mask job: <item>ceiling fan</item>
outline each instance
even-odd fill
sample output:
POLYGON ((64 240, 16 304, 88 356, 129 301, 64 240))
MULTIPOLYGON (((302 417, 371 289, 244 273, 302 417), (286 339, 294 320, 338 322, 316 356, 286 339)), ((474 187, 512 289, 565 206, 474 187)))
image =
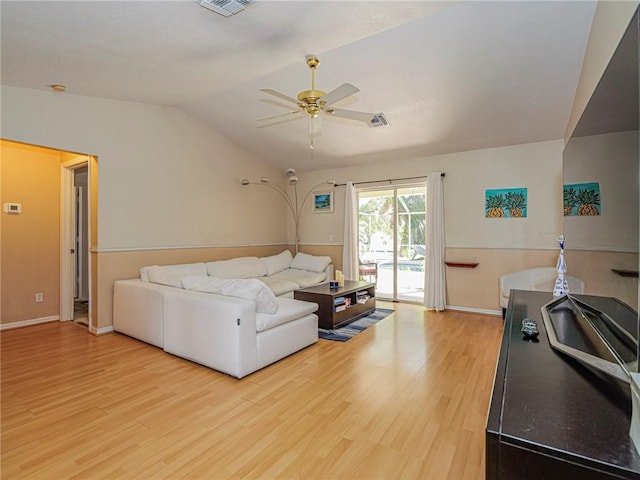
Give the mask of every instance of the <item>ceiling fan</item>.
POLYGON ((316 56, 306 56, 306 62, 311 70, 311 89, 302 91, 294 98, 272 89, 265 88, 259 90, 296 105, 299 109, 285 113, 261 118, 257 122, 274 122, 261 125, 261 127, 266 127, 287 121, 305 117, 305 112, 309 122, 310 146, 313 149, 313 137, 320 133, 320 115, 324 114, 363 122, 372 127, 383 126, 389 123, 383 113, 371 113, 348 110, 333 107, 334 104, 358 92, 358 88, 346 82, 328 93, 315 89, 315 71, 320 62, 316 56))

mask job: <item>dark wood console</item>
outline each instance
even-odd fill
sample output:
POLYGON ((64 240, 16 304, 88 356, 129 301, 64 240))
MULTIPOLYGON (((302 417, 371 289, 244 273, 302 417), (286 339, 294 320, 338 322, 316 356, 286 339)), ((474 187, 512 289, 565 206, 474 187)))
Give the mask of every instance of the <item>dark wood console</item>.
MULTIPOLYGON (((640 456, 633 445, 629 433, 632 408, 629 385, 588 368, 550 347, 541 313, 541 307, 554 299, 550 293, 512 290, 506 315, 504 332, 496 373, 486 429, 486 480, 597 479, 640 479, 640 456), (536 320, 540 334, 536 341, 525 341, 521 332, 522 320, 526 317, 536 320)), ((598 299, 598 308, 606 312, 612 299, 577 294, 582 299, 598 299)))

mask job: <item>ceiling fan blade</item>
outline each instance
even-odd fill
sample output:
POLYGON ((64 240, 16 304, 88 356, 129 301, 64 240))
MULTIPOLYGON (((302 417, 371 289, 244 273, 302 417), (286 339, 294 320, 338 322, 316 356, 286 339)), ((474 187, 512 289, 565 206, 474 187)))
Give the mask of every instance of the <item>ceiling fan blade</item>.
POLYGON ((326 113, 333 116, 338 117, 361 121, 370 125, 372 121, 376 114, 371 113, 340 109, 334 108, 329 109, 325 110, 326 113))
POLYGON ((275 106, 279 108, 283 108, 287 110, 290 110, 292 106, 291 105, 287 103, 281 102, 274 98, 263 98, 259 100, 262 102, 262 103, 275 106))
POLYGON ((294 120, 299 119, 304 117, 299 114, 303 111, 296 111, 294 112, 287 112, 287 113, 270 116, 257 119, 256 121, 262 123, 262 124, 257 125, 257 128, 264 128, 288 122, 294 120))
POLYGON ((277 97, 287 101, 295 104, 298 105, 299 103, 297 100, 291 97, 272 89, 261 89, 259 90, 263 92, 277 97))
POLYGON ((327 94, 320 98, 320 102, 327 106, 337 102, 345 98, 358 92, 360 90, 353 85, 348 83, 345 83, 333 90, 327 94))
POLYGON ((301 113, 301 109, 297 111, 293 111, 280 114, 273 115, 256 119, 258 122, 275 120, 291 116, 296 115, 301 113))

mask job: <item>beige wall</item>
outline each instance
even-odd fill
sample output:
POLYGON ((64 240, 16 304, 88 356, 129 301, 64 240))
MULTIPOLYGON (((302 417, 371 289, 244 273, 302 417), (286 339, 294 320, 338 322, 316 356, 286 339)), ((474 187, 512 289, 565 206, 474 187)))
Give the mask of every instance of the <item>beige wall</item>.
POLYGON ((459 248, 446 248, 446 260, 452 262, 469 262, 478 263, 477 268, 446 267, 447 305, 453 308, 475 310, 483 310, 494 313, 501 310, 499 302, 499 277, 507 273, 523 269, 544 266, 555 266, 558 255, 557 250, 521 249, 509 249, 505 248, 489 249, 459 248))
POLYGON ((178 109, 2 86, 2 136, 6 139, 95 156, 99 161, 99 186, 92 191, 97 197, 98 222, 92 228, 92 245, 93 291, 92 316, 97 332, 111 325, 111 296, 113 279, 103 256, 107 254, 130 251, 178 250, 182 256, 188 249, 262 246, 280 246, 288 243, 286 224, 287 212, 281 199, 260 189, 249 189, 240 185, 240 179, 248 175, 278 177, 281 173, 178 109))
POLYGON ((596 216, 568 216, 564 218, 564 232, 567 237, 566 249, 603 250, 625 252, 635 252, 638 248, 638 208, 628 208, 633 205, 638 205, 638 132, 620 132, 572 138, 565 149, 564 176, 566 184, 598 182, 601 196, 601 214, 596 216))
POLYGON ((608 0, 604 1, 600 0, 596 8, 587 46, 582 69, 575 95, 571 114, 564 139, 568 141, 578 122, 588 102, 629 24, 632 17, 638 6, 638 2, 625 0, 620 1, 608 0))
POLYGON ((110 100, 74 95, 2 86, 2 136, 6 139, 95 156, 99 159, 98 224, 98 248, 101 252, 126 249, 267 244, 281 244, 286 242, 286 214, 281 199, 258 188, 250 189, 239 185, 244 176, 277 178, 282 173, 176 108, 110 100))
POLYGON ((565 250, 565 257, 569 274, 585 281, 585 287, 586 293, 602 296, 613 296, 636 308, 638 300, 638 279, 619 275, 613 272, 612 269, 625 270, 638 270, 638 253, 629 252, 575 250, 565 250))
MULTIPOLYGON (((338 169, 322 170, 301 174, 299 192, 304 192, 317 183, 330 178, 341 184, 348 181, 361 182, 375 180, 417 176, 439 171, 447 173, 444 182, 446 243, 448 247, 465 248, 516 248, 555 249, 557 235, 562 232, 562 211, 557 207, 562 205, 562 140, 552 141, 418 158, 407 160, 338 169), (528 216, 524 219, 486 219, 484 215, 485 189, 528 187, 528 216)), ((306 205, 300 221, 300 238, 302 243, 323 244, 342 243, 345 187, 335 187, 335 212, 331 214, 312 214, 310 205, 306 205), (334 242, 328 242, 329 234, 334 236, 334 242)))
POLYGON ((22 203, 22 214, 0 213, 2 271, 1 275, 2 293, 0 312, 2 324, 49 318, 58 319, 60 303, 60 265, 59 261, 60 241, 60 152, 3 141, 0 144, 2 154, 1 173, 1 203, 22 203), (35 293, 44 293, 43 303, 35 303, 35 293))
MULTIPOLYGON (((369 165, 365 168, 357 167, 316 171, 300 175, 300 192, 304 193, 315 184, 331 178, 341 183, 419 176, 438 171, 444 171, 446 260, 480 263, 475 269, 446 268, 447 305, 493 312, 500 312, 498 283, 500 275, 521 269, 542 266, 554 266, 557 259, 557 237, 562 231, 562 140, 546 142, 480 150, 369 165), (486 219, 484 211, 485 189, 528 187, 528 218, 486 219)), ((335 187, 335 210, 333 214, 312 214, 307 204, 300 223, 300 238, 303 246, 337 246, 340 253, 343 235, 345 187, 335 187), (329 235, 333 235, 334 240, 329 242, 329 235)))

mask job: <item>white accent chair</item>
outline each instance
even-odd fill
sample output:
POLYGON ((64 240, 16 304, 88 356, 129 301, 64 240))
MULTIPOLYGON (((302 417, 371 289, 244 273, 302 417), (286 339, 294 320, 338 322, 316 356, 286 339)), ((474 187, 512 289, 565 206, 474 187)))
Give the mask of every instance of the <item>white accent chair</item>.
MULTIPOLYGON (((557 271, 555 267, 537 267, 518 271, 503 275, 499 278, 500 296, 500 303, 504 317, 508 303, 511 289, 540 291, 553 292, 557 275, 557 271)), ((566 276, 570 293, 584 293, 585 281, 570 276, 566 276)))

